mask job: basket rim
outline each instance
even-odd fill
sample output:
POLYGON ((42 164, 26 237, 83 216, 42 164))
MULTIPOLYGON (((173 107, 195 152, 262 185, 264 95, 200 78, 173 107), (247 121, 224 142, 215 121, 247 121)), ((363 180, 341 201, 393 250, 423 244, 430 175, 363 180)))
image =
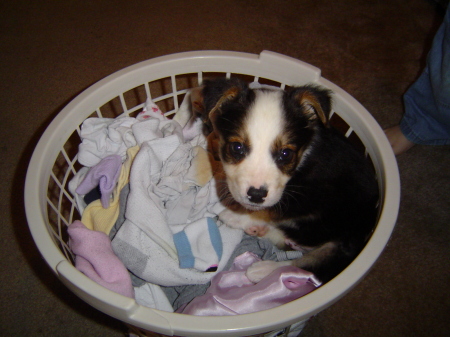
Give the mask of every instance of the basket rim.
MULTIPOLYGON (((400 181, 396 160, 388 141, 380 127, 373 117, 357 100, 335 84, 321 77, 319 69, 301 61, 284 55, 269 51, 262 51, 259 55, 241 52, 210 50, 176 53, 147 60, 127 67, 108 76, 89 87, 72 100, 53 120, 42 135, 34 151, 28 167, 25 185, 25 207, 28 224, 34 240, 44 258, 54 272, 61 277, 72 274, 74 270, 79 273, 72 265, 63 268, 66 258, 56 246, 47 230, 45 210, 48 181, 39 177, 49 177, 50 171, 46 166, 49 156, 56 158, 56 149, 51 146, 56 139, 66 139, 74 130, 61 130, 60 125, 64 124, 85 101, 105 90, 105 86, 124 78, 144 76, 146 69, 163 64, 177 64, 181 62, 220 60, 240 61, 263 64, 272 62, 278 64, 307 69, 311 80, 330 89, 346 104, 352 105, 358 112, 361 123, 369 128, 374 146, 369 152, 378 161, 377 165, 383 169, 379 173, 384 183, 384 203, 376 229, 366 246, 353 263, 335 278, 310 294, 291 302, 272 309, 244 315, 216 317, 199 317, 166 312, 140 306, 134 303, 123 312, 109 314, 128 323, 161 332, 175 334, 192 332, 197 336, 218 335, 237 336, 243 333, 255 333, 272 330, 274 326, 283 327, 305 318, 312 316, 338 300, 354 287, 367 274, 386 246, 394 228, 398 213, 400 198, 400 181), (161 321, 145 322, 145 317, 156 316, 161 321)), ((95 290, 101 288, 104 292, 99 292, 100 300, 108 305, 116 300, 123 300, 122 296, 103 288, 80 273, 75 286, 83 287, 78 282, 85 282, 95 290)), ((91 303, 95 307, 99 308, 97 303, 91 303)))

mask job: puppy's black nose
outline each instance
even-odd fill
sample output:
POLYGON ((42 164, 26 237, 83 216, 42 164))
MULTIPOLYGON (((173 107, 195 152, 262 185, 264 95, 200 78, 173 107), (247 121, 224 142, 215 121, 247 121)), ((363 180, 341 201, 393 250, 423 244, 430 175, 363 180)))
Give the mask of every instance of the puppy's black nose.
POLYGON ((251 202, 256 203, 262 203, 265 199, 266 195, 267 197, 268 192, 266 188, 262 186, 258 189, 252 186, 252 187, 249 188, 247 192, 248 198, 251 202))

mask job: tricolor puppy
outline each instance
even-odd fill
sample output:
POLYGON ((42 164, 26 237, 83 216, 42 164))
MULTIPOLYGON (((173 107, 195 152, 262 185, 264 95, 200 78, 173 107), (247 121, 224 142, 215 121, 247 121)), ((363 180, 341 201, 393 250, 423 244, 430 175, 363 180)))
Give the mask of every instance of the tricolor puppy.
POLYGON ((364 156, 353 147, 344 136, 330 126, 328 121, 331 108, 330 91, 311 85, 280 90, 264 88, 252 89, 245 83, 237 79, 219 79, 205 82, 201 94, 203 101, 203 118, 219 139, 219 154, 226 177, 225 202, 231 207, 218 216, 229 226, 243 229, 256 235, 267 236, 280 246, 300 247, 306 254, 300 259, 287 262, 276 262, 266 261, 255 263, 246 274, 253 281, 258 281, 282 265, 291 264, 312 272, 324 283, 339 273, 359 254, 371 233, 377 214, 378 187, 374 175, 364 156))

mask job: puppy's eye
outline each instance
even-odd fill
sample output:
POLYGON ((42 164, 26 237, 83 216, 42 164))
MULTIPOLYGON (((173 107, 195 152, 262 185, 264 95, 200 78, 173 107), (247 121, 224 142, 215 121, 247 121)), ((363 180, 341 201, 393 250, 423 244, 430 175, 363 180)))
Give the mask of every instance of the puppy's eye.
POLYGON ((236 157, 241 157, 245 155, 246 150, 244 144, 243 144, 239 142, 232 142, 228 145, 231 154, 236 157))
POLYGON ((284 164, 289 162, 293 159, 294 153, 293 149, 285 148, 279 152, 277 160, 279 163, 284 164))

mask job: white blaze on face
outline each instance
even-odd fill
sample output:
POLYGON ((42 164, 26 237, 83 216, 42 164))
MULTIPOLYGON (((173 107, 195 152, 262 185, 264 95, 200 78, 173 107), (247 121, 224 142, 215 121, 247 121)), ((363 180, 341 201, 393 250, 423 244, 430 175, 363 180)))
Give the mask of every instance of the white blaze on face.
POLYGON ((282 173, 278 168, 274 160, 271 152, 275 141, 283 131, 285 123, 282 112, 282 91, 256 91, 256 97, 254 103, 249 110, 243 127, 247 136, 249 137, 250 149, 249 155, 242 161, 238 164, 234 164, 224 165, 225 170, 230 191, 235 199, 244 206, 250 208, 255 208, 268 207, 277 203, 281 197, 285 185, 290 177, 282 173), (248 198, 247 192, 250 187, 259 188, 264 187, 268 190, 268 194, 263 203, 255 205, 250 202, 248 198))

